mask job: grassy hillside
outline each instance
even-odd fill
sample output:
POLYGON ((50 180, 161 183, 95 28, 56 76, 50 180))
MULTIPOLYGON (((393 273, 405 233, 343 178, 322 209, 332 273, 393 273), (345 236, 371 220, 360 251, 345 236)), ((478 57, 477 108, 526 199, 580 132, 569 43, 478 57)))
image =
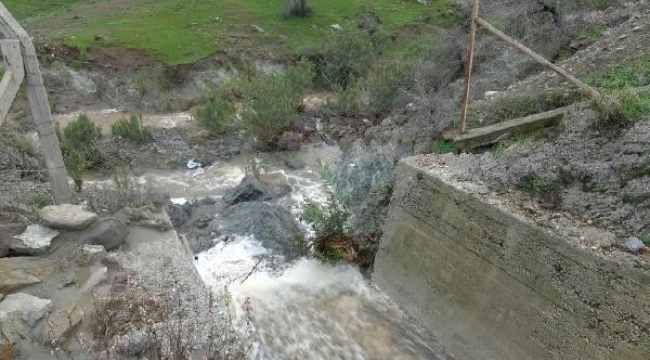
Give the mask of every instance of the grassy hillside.
POLYGON ((420 2, 416 0, 310 0, 309 5, 314 10, 308 18, 283 19, 281 15, 286 5, 286 0, 6 0, 2 1, 27 28, 56 41, 60 41, 70 46, 85 48, 96 43, 107 47, 118 46, 145 50, 156 55, 159 60, 171 64, 192 62, 206 57, 222 49, 239 49, 262 53, 270 49, 294 52, 303 52, 318 49, 322 44, 323 40, 335 31, 330 25, 337 24, 343 27, 355 27, 363 13, 371 13, 381 20, 383 31, 390 33, 407 26, 431 26, 446 25, 455 21, 452 9, 446 0, 430 0, 420 2), (264 31, 255 30, 254 25, 264 31))

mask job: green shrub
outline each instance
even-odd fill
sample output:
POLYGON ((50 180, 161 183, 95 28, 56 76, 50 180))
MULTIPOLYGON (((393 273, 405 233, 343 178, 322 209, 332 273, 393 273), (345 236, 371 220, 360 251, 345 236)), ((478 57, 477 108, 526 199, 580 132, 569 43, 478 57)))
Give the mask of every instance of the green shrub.
POLYGON ((359 117, 363 115, 363 110, 364 106, 361 99, 362 87, 360 82, 354 81, 346 87, 337 85, 335 88, 336 97, 336 101, 328 102, 326 105, 326 111, 332 115, 336 115, 350 117, 359 117))
POLYGON ((198 123, 212 134, 219 135, 226 134, 234 128, 235 107, 232 103, 221 98, 217 98, 198 108, 194 113, 194 117, 198 123))
POLYGON ((445 154, 454 152, 456 150, 455 146, 453 142, 449 140, 440 140, 435 142, 435 148, 434 146, 435 153, 440 154, 445 154))
POLYGON ((400 91, 409 88, 413 85, 413 65, 408 61, 404 59, 397 59, 381 63, 381 64, 373 69, 364 82, 364 86, 368 96, 368 101, 364 113, 370 116, 383 116, 389 114, 400 91))
POLYGON ((102 165, 104 158, 96 146, 96 141, 101 138, 101 129, 95 125, 85 114, 81 114, 77 120, 71 122, 62 130, 57 126, 57 133, 60 143, 66 166, 72 176, 78 190, 81 190, 82 182, 82 174, 88 169, 92 169, 102 165))
POLYGON ((598 114, 593 125, 597 128, 605 128, 609 127, 618 128, 623 128, 632 123, 643 115, 650 114, 650 93, 637 91, 633 88, 627 88, 620 91, 616 91, 610 95, 604 95, 601 99, 594 102, 594 106, 598 114))
POLYGON ((343 31, 336 33, 326 46, 324 53, 317 65, 318 74, 331 89, 335 89, 340 87, 345 88, 352 84, 357 79, 367 74, 377 55, 377 48, 373 37, 362 31, 358 30, 352 30, 350 31, 343 31))
POLYGON ((122 118, 117 121, 111 126, 112 134, 124 138, 131 140, 139 144, 144 144, 153 141, 153 137, 151 133, 147 128, 143 126, 141 118, 135 115, 132 115, 128 118, 122 118))
POLYGON ((275 74, 255 79, 249 84, 247 94, 248 100, 242 112, 243 125, 249 134, 257 139, 259 147, 271 147, 279 135, 293 125, 299 118, 298 110, 302 102, 305 93, 312 85, 314 73, 312 64, 307 61, 303 61, 288 70, 285 74, 275 74))
POLYGON ((532 176, 525 180, 520 189, 523 192, 531 195, 542 194, 553 192, 557 190, 557 186, 551 182, 550 182, 545 179, 538 176, 532 176))
POLYGON ((312 9, 307 5, 307 0, 288 0, 287 5, 283 14, 284 18, 297 17, 306 17, 311 14, 312 9))
POLYGON ((314 256, 324 261, 334 262, 344 259, 351 261, 355 259, 356 255, 356 251, 351 235, 351 230, 349 223, 351 214, 347 202, 342 199, 335 194, 331 194, 326 204, 323 205, 310 201, 306 203, 301 214, 301 218, 308 223, 316 235, 313 246, 314 250, 314 256))

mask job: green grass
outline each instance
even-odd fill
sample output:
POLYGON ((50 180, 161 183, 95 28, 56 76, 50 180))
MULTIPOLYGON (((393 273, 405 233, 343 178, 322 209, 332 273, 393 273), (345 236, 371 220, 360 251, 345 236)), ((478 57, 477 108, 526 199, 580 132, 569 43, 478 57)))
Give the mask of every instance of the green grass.
POLYGON ((610 93, 616 90, 621 90, 628 87, 634 87, 638 86, 639 78, 644 77, 650 81, 650 58, 644 58, 629 64, 613 68, 611 70, 594 74, 585 78, 585 81, 590 85, 597 87, 606 93, 610 93))
POLYGON ((61 13, 80 3, 91 3, 99 0, 3 0, 2 2, 12 13, 20 21, 29 23, 61 13))
POLYGON ((58 1, 38 0, 10 0, 3 3, 25 24, 33 24, 38 20, 43 26, 61 16, 70 16, 65 10, 78 11, 80 4, 97 3, 75 14, 79 17, 70 20, 75 26, 65 29, 63 35, 57 35, 65 44, 83 49, 95 44, 107 47, 125 47, 145 50, 157 56, 160 61, 170 64, 189 63, 206 57, 222 49, 238 49, 263 52, 267 50, 279 49, 294 53, 302 53, 319 50, 325 39, 335 32, 330 25, 339 24, 345 28, 356 27, 360 15, 367 11, 373 12, 381 19, 383 31, 392 33, 406 26, 450 25, 456 21, 453 8, 446 0, 432 0, 425 5, 413 0, 311 0, 308 5, 314 10, 309 17, 283 19, 281 15, 285 7, 285 0, 143 0, 62 0, 58 1), (130 1, 125 5, 107 13, 84 14, 108 1, 130 1), (260 33, 253 30, 252 25, 260 26, 266 32, 260 33))

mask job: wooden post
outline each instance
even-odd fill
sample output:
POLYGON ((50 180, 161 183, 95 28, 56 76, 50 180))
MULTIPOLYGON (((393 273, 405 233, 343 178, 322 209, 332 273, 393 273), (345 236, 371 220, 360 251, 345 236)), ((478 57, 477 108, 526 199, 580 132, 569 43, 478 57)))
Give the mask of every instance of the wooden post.
POLYGON ((505 42, 514 47, 522 53, 530 57, 537 63, 567 79, 589 97, 594 100, 600 100, 602 96, 598 91, 582 82, 560 67, 552 63, 534 52, 513 38, 507 35, 496 28, 478 16, 475 22, 505 42))
POLYGON ((31 39, 27 33, 19 24, 0 1, 0 30, 7 39, 19 39, 21 45, 26 81, 27 96, 30 110, 36 126, 42 153, 44 157, 50 180, 55 204, 70 203, 70 191, 65 167, 51 112, 38 61, 36 50, 31 39))
POLYGON ((461 113, 461 134, 466 133, 466 125, 470 88, 471 78, 473 65, 475 40, 476 35, 477 23, 476 21, 478 17, 479 11, 480 0, 474 0, 472 13, 470 22, 470 26, 468 44, 467 62, 465 72, 465 79, 461 113))
POLYGON ((0 85, 0 126, 4 121, 22 83, 25 75, 22 54, 19 40, 0 40, 0 46, 2 50, 3 58, 3 64, 5 72, 0 85))

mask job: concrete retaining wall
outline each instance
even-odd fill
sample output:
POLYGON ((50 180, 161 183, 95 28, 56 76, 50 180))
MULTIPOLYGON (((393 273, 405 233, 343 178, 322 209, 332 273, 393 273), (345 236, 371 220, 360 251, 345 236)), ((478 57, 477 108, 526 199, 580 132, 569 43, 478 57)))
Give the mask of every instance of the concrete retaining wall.
POLYGON ((430 329, 459 360, 487 360, 608 359, 650 360, 650 275, 646 272, 625 267, 579 248, 520 217, 493 205, 443 179, 442 170, 428 165, 420 166, 423 158, 409 158, 400 163, 391 208, 391 216, 376 260, 374 279, 394 300, 430 329))

